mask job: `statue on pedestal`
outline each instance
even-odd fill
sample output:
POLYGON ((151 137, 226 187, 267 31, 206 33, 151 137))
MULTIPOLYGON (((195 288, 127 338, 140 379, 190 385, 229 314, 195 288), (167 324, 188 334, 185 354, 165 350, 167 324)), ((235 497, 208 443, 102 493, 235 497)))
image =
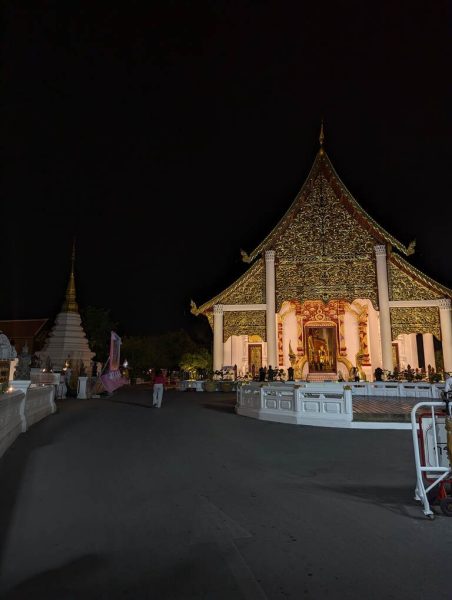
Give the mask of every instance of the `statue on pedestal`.
POLYGON ((30 380, 30 368, 32 360, 31 356, 28 352, 28 346, 26 341, 18 357, 18 362, 15 369, 14 376, 14 380, 30 380))

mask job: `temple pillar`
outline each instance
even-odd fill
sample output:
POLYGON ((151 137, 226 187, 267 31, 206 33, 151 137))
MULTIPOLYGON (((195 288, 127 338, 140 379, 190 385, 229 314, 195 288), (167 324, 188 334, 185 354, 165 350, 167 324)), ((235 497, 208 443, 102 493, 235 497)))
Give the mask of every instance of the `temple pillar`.
POLYGON ((444 368, 444 372, 452 372, 452 330, 451 307, 451 299, 442 299, 439 308, 440 319, 441 335, 443 356, 444 368))
POLYGON ((267 356, 268 364, 275 368, 278 366, 276 329, 275 304, 275 251, 271 250, 265 252, 266 280, 266 326, 267 348, 267 356))
POLYGON ((407 335, 408 340, 409 352, 410 352, 409 361, 410 367, 413 369, 419 368, 419 360, 417 342, 417 337, 416 333, 412 333, 407 335))
POLYGON ((213 308, 213 371, 221 370, 223 366, 224 347, 223 340, 223 305, 214 305, 213 308))
POLYGON ((379 306, 380 328, 380 332, 382 352, 382 367, 384 370, 393 371, 392 341, 391 336, 391 327, 389 301, 389 295, 387 269, 386 254, 386 249, 384 245, 378 245, 374 247, 376 256, 376 264, 379 306))
POLYGON ((433 334, 429 333, 424 333, 423 336, 424 358, 425 362, 425 371, 427 372, 428 365, 429 365, 436 370, 436 366, 433 337, 433 334))

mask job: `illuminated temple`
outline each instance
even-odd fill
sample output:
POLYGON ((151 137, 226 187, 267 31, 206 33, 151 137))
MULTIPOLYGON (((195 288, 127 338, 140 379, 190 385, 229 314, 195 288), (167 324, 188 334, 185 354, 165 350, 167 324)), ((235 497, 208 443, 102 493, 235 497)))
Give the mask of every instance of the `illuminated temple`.
POLYGON ((436 371, 452 371, 452 330, 451 307, 452 290, 440 284, 410 264, 407 257, 414 252, 414 242, 406 247, 383 228, 360 206, 338 176, 325 150, 322 126, 319 150, 307 179, 287 211, 269 235, 249 254, 242 251, 243 260, 250 265, 246 272, 226 289, 198 307, 192 300, 192 314, 206 316, 213 331, 213 370, 235 365, 239 374, 256 373, 263 366, 287 370, 292 365, 296 379, 320 380, 342 378, 349 380, 353 366, 358 368, 361 379, 373 380, 376 367, 386 370, 433 367, 436 371))

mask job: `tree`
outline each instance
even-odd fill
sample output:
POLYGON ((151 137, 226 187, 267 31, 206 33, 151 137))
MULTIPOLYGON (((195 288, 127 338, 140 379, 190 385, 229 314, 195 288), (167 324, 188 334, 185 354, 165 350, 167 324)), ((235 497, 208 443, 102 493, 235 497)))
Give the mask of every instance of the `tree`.
POLYGON ((189 372, 190 376, 195 375, 205 375, 212 370, 212 354, 205 348, 199 348, 198 351, 186 353, 181 357, 179 365, 181 370, 189 372))
POLYGON ((118 323, 114 322, 111 318, 109 309, 98 307, 89 306, 80 311, 84 330, 87 336, 90 348, 95 354, 95 360, 105 363, 109 355, 111 331, 116 331, 118 327, 118 323))
MULTIPOLYGON (((189 354, 196 355, 204 351, 210 356, 210 352, 196 343, 185 330, 180 330, 152 336, 125 336, 122 341, 121 355, 128 360, 129 366, 133 370, 135 377, 145 377, 151 368, 166 368, 170 370, 178 370, 181 366, 181 361, 183 356, 189 354)), ((205 364, 207 359, 203 361, 199 359, 198 364, 205 364)))

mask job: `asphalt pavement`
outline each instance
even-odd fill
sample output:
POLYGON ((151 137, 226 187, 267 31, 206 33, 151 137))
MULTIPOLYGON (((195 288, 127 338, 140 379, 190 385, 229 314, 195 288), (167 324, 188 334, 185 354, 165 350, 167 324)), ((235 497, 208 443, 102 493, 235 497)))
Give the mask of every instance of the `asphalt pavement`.
POLYGON ((151 392, 148 386, 127 386, 106 397, 88 400, 58 400, 58 411, 21 434, 0 460, 0 598, 23 600, 276 600, 283 599, 384 600, 452 600, 449 566, 452 547, 452 520, 435 507, 436 519, 428 521, 414 498, 415 470, 411 430, 369 430, 311 427, 260 421, 234 414, 235 394, 166 391, 161 409, 151 408, 151 392))

